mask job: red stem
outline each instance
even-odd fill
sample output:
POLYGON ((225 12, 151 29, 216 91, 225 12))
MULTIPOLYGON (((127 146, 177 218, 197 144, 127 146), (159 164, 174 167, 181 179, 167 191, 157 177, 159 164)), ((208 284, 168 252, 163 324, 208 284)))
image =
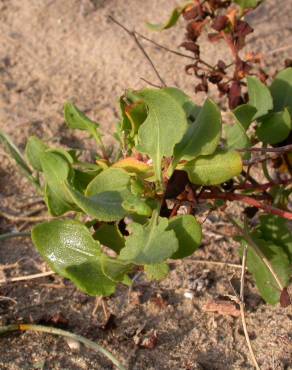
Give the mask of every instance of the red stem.
POLYGON ((253 184, 245 184, 239 185, 234 187, 234 189, 239 190, 237 189, 243 190, 256 189, 254 190, 264 191, 274 186, 279 185, 287 185, 292 184, 292 179, 289 179, 285 180, 269 182, 262 184, 257 184, 259 185, 253 184))
POLYGON ((282 210, 266 204, 262 203, 259 201, 253 198, 244 195, 231 193, 213 192, 204 192, 200 195, 200 199, 221 199, 231 201, 238 201, 242 202, 259 209, 262 209, 268 213, 276 215, 289 220, 292 220, 292 214, 291 212, 282 210))

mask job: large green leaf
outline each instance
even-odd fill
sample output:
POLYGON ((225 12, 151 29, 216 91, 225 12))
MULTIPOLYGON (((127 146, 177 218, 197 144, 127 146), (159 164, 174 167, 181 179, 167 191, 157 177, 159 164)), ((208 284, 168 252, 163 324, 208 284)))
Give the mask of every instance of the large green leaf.
POLYGON ((20 167, 24 174, 30 182, 32 182, 36 187, 36 188, 40 189, 38 181, 33 175, 31 170, 25 160, 23 156, 19 150, 16 146, 12 141, 9 136, 5 134, 1 129, 0 131, 0 142, 4 147, 11 157, 15 160, 16 164, 20 167))
POLYGON ((232 178, 239 175, 242 170, 242 161, 241 157, 238 152, 233 151, 229 151, 217 150, 217 152, 212 155, 206 156, 201 156, 194 160, 189 162, 184 165, 180 166, 180 169, 185 170, 188 174, 189 179, 193 184, 204 185, 217 185, 227 181, 232 178))
POLYGON ((151 264, 156 264, 164 262, 166 259, 171 257, 178 249, 178 241, 173 230, 167 230, 168 224, 168 220, 165 218, 161 218, 157 216, 156 211, 151 219, 145 226, 137 223, 132 223, 130 226, 131 235, 127 238, 125 247, 121 250, 120 257, 121 259, 138 265, 151 264))
POLYGON ((65 277, 73 281, 78 288, 90 295, 101 295, 105 296, 110 295, 115 291, 116 284, 103 273, 100 260, 102 254, 99 242, 95 241, 86 227, 77 221, 69 220, 63 221, 59 220, 55 220, 47 223, 40 224, 33 228, 32 233, 32 239, 37 249, 53 270, 65 277))
POLYGON ((259 118, 265 115, 273 109, 273 100, 270 91, 267 86, 262 83, 258 78, 254 77, 247 77, 247 81, 249 100, 249 104, 256 108, 257 112, 253 118, 254 120, 259 118))
POLYGON ((187 2, 187 3, 181 6, 176 7, 172 12, 168 20, 164 23, 155 24, 151 23, 146 23, 147 26, 150 30, 155 31, 161 31, 172 27, 175 25, 185 9, 189 6, 191 6, 194 4, 190 2, 187 2))
MULTIPOLYGON (((257 254, 252 248, 248 248, 247 257, 247 265, 248 269, 254 277, 258 290, 265 301, 270 304, 275 304, 279 302, 281 291, 273 275, 270 270, 264 262, 260 255, 257 254)), ((262 253, 272 266, 273 270, 283 287, 287 287, 291 274, 291 265, 287 256, 282 247, 272 242, 268 242, 260 238, 253 237, 253 239, 262 253)), ((244 240, 242 243, 246 243, 244 240)))
POLYGON ((163 88, 162 90, 174 98, 182 107, 183 108, 190 123, 194 121, 198 115, 200 111, 201 107, 195 104, 189 96, 179 89, 174 87, 166 87, 168 88, 163 88))
POLYGON ((42 155, 48 148, 48 146, 35 136, 32 136, 28 139, 25 150, 26 156, 29 162, 34 169, 38 171, 42 171, 41 161, 40 160, 42 155))
POLYGON ((64 110, 65 120, 68 126, 73 129, 77 129, 81 130, 86 131, 98 141, 96 142, 100 142, 100 138, 101 136, 99 130, 99 124, 95 122, 90 119, 73 104, 74 103, 67 102, 64 106, 64 110))
POLYGON ((194 216, 190 215, 181 215, 171 218, 169 221, 169 225, 167 230, 173 230, 179 243, 179 247, 177 251, 173 254, 171 258, 178 259, 186 257, 194 253, 199 247, 201 243, 202 235, 202 230, 200 225, 197 221, 194 216))
POLYGON ((292 264, 292 235, 291 228, 289 228, 288 221, 281 217, 274 215, 261 215, 260 218, 260 227, 259 229, 261 233, 261 237, 267 241, 271 241, 275 243, 283 246, 292 264))
POLYGON ((119 253, 121 249, 125 246, 125 239, 121 233, 119 229, 117 224, 103 224, 95 231, 94 236, 93 234, 94 239, 98 240, 101 244, 106 246, 110 248, 116 252, 117 253, 119 253))
POLYGON ((269 114, 268 116, 263 118, 260 125, 257 129, 256 132, 258 139, 264 143, 269 144, 275 144, 279 143, 283 141, 288 137, 292 127, 291 124, 291 118, 288 109, 286 109, 282 112, 278 112, 269 114))
POLYGON ((273 82, 270 88, 274 103, 274 111, 277 112, 283 111, 287 107, 289 110, 290 114, 292 114, 292 68, 290 67, 279 72, 273 82))
POLYGON ((127 213, 125 209, 122 206, 123 201, 133 196, 129 190, 130 184, 130 175, 124 170, 117 168, 108 168, 96 176, 89 184, 84 195, 72 187, 67 185, 67 192, 69 193, 72 200, 83 212, 101 221, 116 221, 122 219, 127 213))
POLYGON ((181 106, 173 97, 161 90, 145 89, 135 95, 139 96, 145 103, 148 110, 148 115, 146 120, 140 127, 138 133, 138 142, 139 144, 137 149, 144 153, 149 155, 153 161, 155 174, 159 183, 162 183, 161 162, 163 157, 170 157, 173 153, 174 146, 181 140, 187 128, 187 120, 185 112, 181 106))
POLYGON ((233 2, 237 3, 241 8, 245 9, 250 8, 254 8, 258 6, 261 1, 262 3, 262 0, 233 0, 233 2))
POLYGON ((208 98, 200 110, 195 121, 191 123, 182 139, 174 148, 174 156, 173 167, 175 168, 176 164, 181 160, 190 160, 195 158, 200 155, 208 155, 213 153, 217 149, 221 134, 221 114, 216 104, 209 99, 208 98))

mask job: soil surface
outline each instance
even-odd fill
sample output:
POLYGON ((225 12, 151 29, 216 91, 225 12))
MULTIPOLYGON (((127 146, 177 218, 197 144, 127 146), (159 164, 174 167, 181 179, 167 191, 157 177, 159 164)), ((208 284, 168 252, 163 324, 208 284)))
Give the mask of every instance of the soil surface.
MULTIPOLYGON (((151 68, 131 38, 107 18, 112 15, 128 27, 133 28, 169 47, 176 48, 183 40, 184 21, 176 29, 154 35, 147 30, 143 22, 165 20, 176 2, 172 0, 61 0, 0 0, 0 127, 23 149, 29 135, 38 135, 57 145, 84 147, 83 136, 66 130, 62 113, 63 103, 70 99, 100 123, 108 134, 113 130, 118 120, 118 99, 126 87, 141 88, 146 85, 140 78, 159 83, 151 68)), ((160 283, 149 283, 142 275, 138 276, 132 290, 121 287, 114 296, 102 303, 76 290, 71 283, 55 275, 34 280, 0 283, 0 325, 26 322, 61 325, 71 331, 96 341, 112 352, 129 369, 141 370, 196 369, 220 370, 253 368, 244 338, 240 318, 207 311, 206 303, 221 301, 219 308, 225 307, 228 294, 234 294, 232 287, 238 285, 240 270, 237 245, 230 237, 234 232, 221 213, 213 213, 204 224, 205 238, 199 252, 180 263, 172 264, 169 277, 160 283), (207 263, 203 263, 197 260, 229 262, 238 266, 207 263)), ((48 334, 27 333, 23 334, 11 334, 0 338, 0 369, 11 370, 27 369, 82 370, 113 369, 113 365, 103 357, 83 347, 48 334)), ((246 287, 246 309, 248 329, 255 352, 262 369, 292 370, 292 310, 265 305, 248 275, 246 287)), ((266 0, 250 18, 255 31, 249 39, 248 48, 264 53, 267 67, 273 71, 283 66, 283 60, 292 56, 292 49, 275 50, 292 44, 292 1, 266 0)), ((0 208, 14 214, 29 215, 47 215, 39 212, 43 206, 34 190, 0 148, 0 208)), ((47 267, 35 250, 29 238, 16 238, 0 242, 0 280, 46 271, 47 267)), ((185 89, 200 104, 204 95, 194 95, 194 79, 184 74, 184 66, 188 61, 142 42, 167 84, 185 89)), ((30 229, 33 224, 20 220, 9 220, 0 216, 0 233, 30 229)), ((202 46, 207 59, 211 61, 227 52, 223 47, 202 46)), ((235 206, 231 212, 241 212, 235 206)))

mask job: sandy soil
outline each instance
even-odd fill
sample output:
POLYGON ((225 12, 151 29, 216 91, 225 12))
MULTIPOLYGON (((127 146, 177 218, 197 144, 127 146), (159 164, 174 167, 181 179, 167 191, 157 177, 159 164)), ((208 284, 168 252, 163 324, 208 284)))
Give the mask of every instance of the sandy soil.
MULTIPOLYGON (((145 86, 142 77, 157 84, 155 75, 129 36, 110 22, 107 17, 110 13, 125 24, 173 48, 183 40, 183 22, 177 29, 158 35, 149 33, 143 24, 147 20, 158 21, 165 18, 176 2, 172 0, 105 0, 0 0, 0 125, 22 149, 29 135, 38 135, 61 145, 82 145, 81 136, 66 131, 62 115, 62 105, 67 100, 73 100, 90 115, 101 123, 107 133, 111 132, 119 118, 117 100, 126 87, 137 88, 145 86)), ((50 317, 62 314, 67 321, 67 329, 97 341, 111 351, 130 369, 140 370, 197 369, 252 369, 239 318, 204 312, 204 306, 207 301, 221 299, 227 294, 233 294, 229 281, 238 281, 239 268, 197 263, 189 259, 173 268, 168 279, 160 283, 149 284, 141 276, 131 292, 122 287, 115 296, 106 301, 107 308, 114 316, 114 325, 104 327, 105 317, 101 307, 95 309, 96 300, 77 291, 71 284, 56 276, 18 283, 7 283, 0 286, 0 324, 29 321, 50 323, 50 317), (135 345, 135 341, 153 336, 153 331, 157 332, 157 344, 151 349, 135 345), (192 300, 185 295, 186 291, 193 295, 192 300)), ((0 369, 14 370, 25 369, 113 369, 112 365, 102 357, 82 347, 73 351, 64 340, 50 335, 26 333, 22 335, 10 335, 0 339, 0 369)), ((256 354, 262 369, 292 369, 291 347, 292 333, 292 310, 266 306, 248 277, 246 301, 248 328, 256 354)), ((256 50, 265 53, 267 66, 273 70, 282 67, 284 59, 292 55, 291 49, 275 53, 270 51, 292 43, 292 1, 267 0, 250 19, 257 30, 250 39, 254 41, 256 50)), ((46 267, 27 238, 0 242, 0 279, 44 271, 46 267)), ((37 195, 4 154, 0 151, 0 205, 16 212, 25 212, 40 205, 31 205, 37 195)), ((227 237, 232 233, 221 214, 214 214, 205 225, 206 235, 201 249, 194 258, 239 263, 236 251, 237 245, 227 237), (215 223, 216 233, 210 231, 215 223)), ((180 87, 193 95, 194 81, 185 75, 183 69, 185 60, 145 44, 160 72, 168 84, 180 87)), ((4 220, 0 218, 0 233, 20 229, 28 230, 32 225, 4 220)), ((203 49, 210 60, 225 52, 219 47, 203 49)), ((194 99, 200 103, 204 96, 196 95, 194 99)))

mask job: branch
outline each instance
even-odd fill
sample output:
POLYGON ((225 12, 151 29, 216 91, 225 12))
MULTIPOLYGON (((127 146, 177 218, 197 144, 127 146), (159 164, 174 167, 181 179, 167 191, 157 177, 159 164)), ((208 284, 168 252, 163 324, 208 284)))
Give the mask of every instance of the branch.
POLYGON ((166 87, 167 86, 165 82, 159 73, 150 57, 145 50, 138 39, 136 33, 133 31, 132 31, 119 22, 114 18, 111 16, 109 16, 109 19, 120 27, 132 37, 136 44, 139 48, 151 66, 162 85, 162 86, 166 87))
POLYGON ((274 186, 279 185, 287 185, 292 184, 292 179, 286 179, 288 180, 275 181, 269 182, 262 184, 246 184, 239 185, 234 187, 235 190, 248 190, 250 189, 255 190, 264 191, 274 186))
POLYGON ((236 149, 236 151, 241 152, 264 152, 281 153, 292 152, 292 144, 290 144, 285 146, 273 148, 263 148, 265 147, 259 148, 256 147, 252 148, 248 148, 236 149))
POLYGON ((285 211, 261 202, 251 197, 240 194, 229 193, 217 192, 203 192, 199 197, 199 199, 221 199, 231 201, 237 201, 245 203, 249 205, 265 211, 268 213, 276 215, 289 220, 292 220, 292 213, 288 211, 285 211))

